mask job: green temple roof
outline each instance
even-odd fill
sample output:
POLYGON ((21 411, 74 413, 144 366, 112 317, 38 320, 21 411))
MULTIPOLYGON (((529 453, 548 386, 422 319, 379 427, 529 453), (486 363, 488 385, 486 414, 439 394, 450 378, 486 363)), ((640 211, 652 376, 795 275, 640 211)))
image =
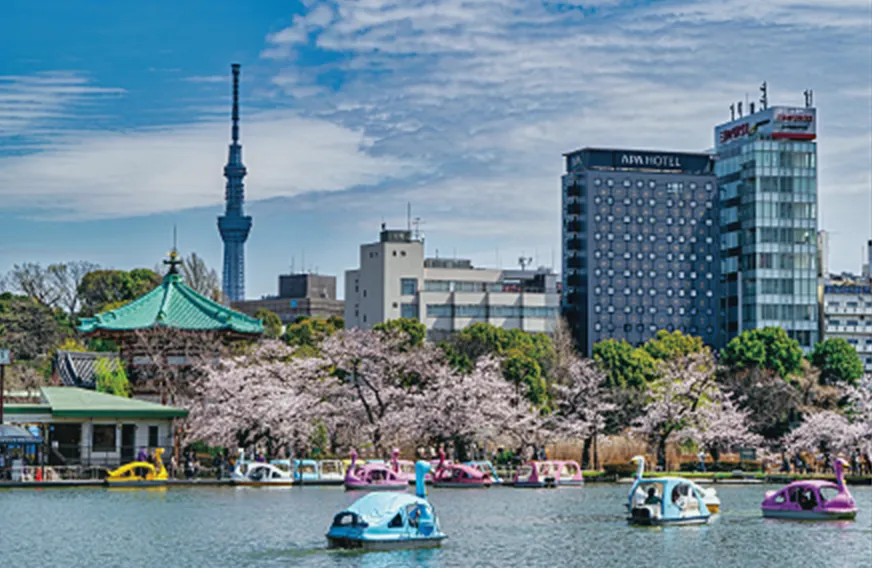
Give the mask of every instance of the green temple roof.
POLYGON ((88 334, 100 331, 111 332, 123 332, 160 327, 194 331, 225 331, 253 335, 262 334, 264 330, 262 321, 231 309, 207 298, 185 285, 178 274, 170 273, 164 279, 161 285, 139 298, 117 309, 101 313, 91 318, 83 318, 78 328, 80 332, 88 334))

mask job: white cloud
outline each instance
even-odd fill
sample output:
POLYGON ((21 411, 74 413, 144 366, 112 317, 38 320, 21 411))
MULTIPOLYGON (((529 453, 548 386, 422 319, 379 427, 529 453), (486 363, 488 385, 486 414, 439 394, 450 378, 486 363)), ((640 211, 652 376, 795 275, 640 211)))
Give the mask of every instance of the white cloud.
MULTIPOLYGON (((0 191, 5 207, 39 208, 46 217, 76 219, 135 216, 222 203, 224 181, 222 169, 227 157, 228 121, 211 121, 201 123, 120 133, 69 132, 41 152, 21 157, 0 157, 0 191)), ((325 121, 303 118, 287 113, 274 112, 247 116, 242 125, 243 158, 250 174, 245 178, 247 199, 254 200, 312 192, 341 190, 361 185, 375 184, 419 170, 412 162, 389 156, 373 157, 366 152, 373 142, 361 133, 325 121)))
MULTIPOLYGON (((296 49, 301 41, 340 55, 333 63, 308 67, 296 61, 276 66, 276 85, 294 96, 297 104, 325 119, 362 129, 374 139, 374 149, 386 155, 423 158, 438 167, 439 175, 415 187, 392 190, 391 196, 416 198, 427 204, 426 217, 455 231, 480 234, 483 226, 494 240, 512 238, 519 225, 518 210, 545 221, 523 220, 543 230, 540 238, 557 240, 559 222, 555 222, 562 152, 586 145, 705 151, 713 145, 713 126, 729 118, 728 105, 749 93, 754 100, 760 81, 769 80, 771 104, 801 104, 803 88, 815 88, 820 117, 821 209, 838 193, 869 192, 868 138, 872 123, 869 113, 872 63, 868 30, 872 24, 868 0, 836 0, 824 3, 807 0, 699 0, 670 0, 644 5, 634 1, 522 3, 505 0, 433 0, 332 0, 308 4, 313 13, 327 6, 335 11, 335 20, 321 29, 307 24, 306 15, 296 18, 293 28, 306 31, 306 36, 290 34, 286 43, 270 38, 274 48, 296 49), (342 74, 341 88, 306 95, 300 87, 311 88, 327 72, 342 74)), ((843 238, 864 239, 868 228, 859 226, 843 238)))
POLYGON ((71 110, 99 97, 124 94, 123 89, 92 86, 88 79, 72 71, 60 71, 21 76, 0 76, 0 138, 23 135, 36 136, 49 124, 56 124, 73 115, 71 110))

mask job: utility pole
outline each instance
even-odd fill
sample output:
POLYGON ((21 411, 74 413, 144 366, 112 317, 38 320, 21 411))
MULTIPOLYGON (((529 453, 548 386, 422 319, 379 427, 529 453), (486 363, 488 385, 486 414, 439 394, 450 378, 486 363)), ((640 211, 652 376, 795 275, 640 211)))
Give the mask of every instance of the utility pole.
POLYGON ((8 349, 0 349, 0 425, 4 424, 4 413, 5 391, 5 367, 12 363, 11 351, 8 349))

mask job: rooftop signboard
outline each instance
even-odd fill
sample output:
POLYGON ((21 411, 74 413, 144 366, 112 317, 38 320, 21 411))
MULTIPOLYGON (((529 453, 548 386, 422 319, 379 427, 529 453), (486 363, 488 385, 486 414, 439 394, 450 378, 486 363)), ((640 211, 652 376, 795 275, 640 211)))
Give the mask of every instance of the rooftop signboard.
POLYGON ((816 109, 812 108, 772 107, 740 118, 716 127, 715 132, 715 142, 717 150, 737 141, 762 135, 775 139, 802 140, 814 140, 816 136, 816 109))
POLYGON ((630 150, 611 150, 586 148, 575 152, 565 154, 567 171, 572 172, 588 168, 599 169, 628 170, 655 171, 685 173, 710 173, 712 169, 712 160, 708 154, 699 154, 630 150))

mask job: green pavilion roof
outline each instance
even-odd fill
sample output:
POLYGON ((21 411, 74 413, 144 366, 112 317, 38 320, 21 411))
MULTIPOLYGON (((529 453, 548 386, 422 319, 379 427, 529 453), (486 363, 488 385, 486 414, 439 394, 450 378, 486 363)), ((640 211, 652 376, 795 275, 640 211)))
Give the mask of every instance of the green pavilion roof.
POLYGON ((188 415, 188 410, 135 399, 131 399, 74 387, 47 387, 40 387, 41 394, 39 403, 22 404, 14 403, 7 405, 5 410, 9 415, 24 414, 37 414, 44 413, 56 418, 85 418, 158 419, 181 418, 188 415))
POLYGON ((87 334, 99 332, 127 332, 158 327, 197 331, 228 331, 243 334, 262 334, 264 329, 261 321, 217 303, 196 292, 185 284, 179 275, 171 273, 167 275, 159 286, 141 297, 117 309, 101 313, 91 318, 83 318, 78 328, 80 332, 87 334))

